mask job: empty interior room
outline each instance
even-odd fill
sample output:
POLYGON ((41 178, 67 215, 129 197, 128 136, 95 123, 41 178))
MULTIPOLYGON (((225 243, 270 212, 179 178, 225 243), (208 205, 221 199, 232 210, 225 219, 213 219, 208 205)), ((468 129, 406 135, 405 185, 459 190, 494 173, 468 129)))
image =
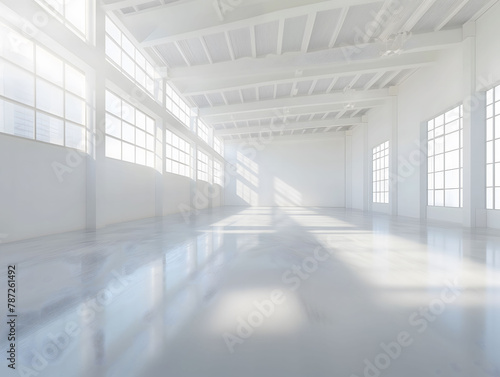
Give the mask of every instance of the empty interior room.
POLYGON ((500 38, 500 1, 494 0, 1 0, 0 5, 0 202, 1 376, 46 377, 281 377, 500 377, 500 38))

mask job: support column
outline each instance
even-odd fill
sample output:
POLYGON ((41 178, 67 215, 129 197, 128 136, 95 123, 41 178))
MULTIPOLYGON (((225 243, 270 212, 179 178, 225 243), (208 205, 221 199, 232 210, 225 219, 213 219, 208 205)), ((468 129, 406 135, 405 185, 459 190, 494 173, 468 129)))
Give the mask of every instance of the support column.
POLYGON ((485 154, 479 151, 484 151, 485 141, 485 93, 476 94, 476 27, 475 22, 469 22, 463 26, 464 39, 462 43, 463 47, 464 78, 463 83, 464 94, 463 131, 463 226, 468 227, 486 227, 485 204, 485 187, 486 181, 485 154))
POLYGON ((390 88, 391 100, 391 115, 392 127, 391 132, 390 155, 390 173, 389 177, 390 189, 389 201, 390 209, 390 214, 393 216, 398 216, 398 185, 399 183, 397 178, 399 173, 398 170, 398 157, 399 153, 398 144, 398 88, 396 87, 390 88))
POLYGON ((93 77, 88 80, 90 84, 87 89, 91 104, 88 114, 88 134, 87 139, 88 153, 87 158, 86 201, 86 228, 89 230, 95 230, 105 225, 103 217, 99 212, 99 208, 104 208, 99 203, 104 188, 104 184, 103 180, 105 175, 104 169, 105 155, 105 92, 106 88, 105 83, 106 78, 105 71, 105 13, 101 6, 96 6, 95 15, 95 34, 96 56, 95 73, 93 77))
POLYGON ((363 179, 364 202, 363 209, 365 211, 372 211, 373 195, 373 153, 372 149, 369 144, 368 139, 368 130, 366 129, 367 125, 365 125, 363 129, 363 135, 364 151, 363 160, 364 164, 363 169, 364 170, 363 179))
POLYGON ((352 131, 346 131, 345 134, 345 207, 351 209, 352 209, 352 193, 353 189, 352 184, 352 131))

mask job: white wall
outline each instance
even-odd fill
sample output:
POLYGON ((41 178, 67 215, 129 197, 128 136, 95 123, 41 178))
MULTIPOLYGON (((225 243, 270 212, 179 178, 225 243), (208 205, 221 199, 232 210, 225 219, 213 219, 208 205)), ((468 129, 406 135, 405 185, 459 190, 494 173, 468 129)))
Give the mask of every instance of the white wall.
POLYGON ((191 207, 191 179, 189 178, 169 173, 165 173, 164 178, 163 214, 171 214, 181 212, 183 207, 186 209, 191 207))
MULTIPOLYGON (((364 210, 365 180, 364 174, 365 164, 364 157, 365 143, 364 139, 365 137, 366 127, 360 125, 352 130, 352 154, 351 158, 352 164, 352 209, 364 210)), ((366 181, 367 185, 370 182, 366 181)))
POLYGON ((344 134, 330 136, 321 135, 301 138, 281 139, 277 138, 267 145, 260 144, 260 150, 253 149, 236 144, 226 144, 226 160, 237 168, 236 175, 230 180, 225 192, 225 205, 283 206, 345 207, 345 139, 344 134), (248 156, 253 158, 248 159, 241 156, 248 156))
POLYGON ((105 158, 103 162, 101 179, 98 183, 102 182, 103 186, 102 195, 98 199, 98 215, 101 220, 101 226, 111 224, 138 219, 146 218, 155 216, 155 170, 151 168, 131 163, 108 158, 105 158))
POLYGON ((83 159, 72 165, 71 172, 59 170, 61 180, 58 179, 53 167, 55 162, 67 166, 68 153, 74 151, 63 147, 34 141, 4 134, 0 134, 0 233, 2 237, 0 241, 5 242, 80 229, 85 228, 86 200, 86 164, 83 159))

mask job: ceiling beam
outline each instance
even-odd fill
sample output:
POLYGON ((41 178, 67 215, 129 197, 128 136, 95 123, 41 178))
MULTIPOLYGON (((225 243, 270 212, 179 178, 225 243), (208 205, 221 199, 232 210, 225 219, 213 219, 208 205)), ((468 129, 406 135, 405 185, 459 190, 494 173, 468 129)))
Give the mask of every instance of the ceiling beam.
POLYGON ((433 64, 437 58, 436 52, 431 51, 410 53, 374 59, 369 59, 351 62, 341 62, 311 66, 302 70, 302 75, 297 78, 297 67, 290 63, 286 64, 283 60, 267 58, 260 65, 257 61, 252 64, 247 60, 239 60, 232 62, 220 63, 211 65, 172 69, 169 73, 170 78, 178 89, 185 95, 194 95, 233 89, 250 88, 260 85, 269 85, 292 82, 361 74, 400 69, 417 68, 433 64))
MULTIPOLYGON (((330 104, 318 104, 291 108, 269 109, 260 109, 250 112, 237 113, 214 115, 200 115, 205 122, 212 125, 214 124, 232 122, 254 120, 290 117, 298 116, 308 114, 318 114, 328 112, 336 112, 345 110, 346 104, 342 103, 330 104)), ((383 99, 375 99, 352 103, 353 107, 348 110, 369 109, 384 105, 387 101, 383 99)))
POLYGON ((314 26, 316 19, 317 14, 318 13, 314 12, 308 14, 307 19, 305 30, 303 36, 303 38, 301 48, 302 53, 306 53, 308 50, 314 26))
POLYGON ((249 113, 261 110, 276 110, 298 108, 314 105, 346 104, 351 103, 361 102, 369 100, 382 100, 390 98, 389 90, 385 89, 380 90, 362 91, 351 91, 347 93, 336 93, 316 95, 304 96, 299 99, 295 98, 283 98, 239 104, 218 106, 211 108, 205 108, 199 109, 199 116, 203 117, 208 116, 224 115, 242 113, 249 113))
POLYGON ((454 17, 463 9, 465 5, 469 3, 469 0, 464 0, 456 6, 443 20, 440 24, 436 26, 434 30, 437 31, 441 30, 450 20, 454 17))
POLYGON ((281 131, 297 130, 301 130, 325 127, 358 125, 364 123, 361 117, 355 117, 351 118, 338 119, 314 121, 290 123, 284 123, 265 126, 260 126, 236 128, 216 130, 214 132, 215 135, 220 136, 234 135, 252 133, 268 132, 280 129, 281 131))
POLYGON ((133 26, 144 22, 159 25, 153 31, 143 38, 138 38, 144 46, 151 46, 168 43, 178 40, 188 39, 204 35, 219 33, 228 30, 244 28, 267 22, 274 21, 284 18, 290 18, 323 11, 351 6, 381 2, 382 0, 301 0, 280 1, 256 0, 242 2, 231 15, 222 21, 214 10, 212 1, 200 0, 190 0, 196 3, 177 7, 175 14, 169 9, 161 8, 154 8, 155 12, 140 13, 136 15, 132 14, 127 17, 127 21, 133 26), (197 9, 202 18, 193 17, 193 9, 197 9), (261 3, 260 7, 251 3, 261 3), (181 16, 185 13, 185 17, 181 16))
POLYGON ((438 0, 424 0, 424 1, 411 16, 402 27, 402 31, 411 31, 415 26, 429 10, 436 2, 438 0))
POLYGON ((328 46, 329 48, 333 48, 336 42, 344 24, 349 10, 349 7, 344 7, 342 10, 336 25, 328 46))

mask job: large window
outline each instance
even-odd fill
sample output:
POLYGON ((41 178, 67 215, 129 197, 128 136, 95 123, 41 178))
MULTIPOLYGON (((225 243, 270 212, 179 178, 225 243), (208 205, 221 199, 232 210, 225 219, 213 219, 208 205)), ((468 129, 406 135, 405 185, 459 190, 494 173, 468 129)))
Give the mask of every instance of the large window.
POLYGON ((153 66, 139 50, 134 45, 108 17, 106 17, 106 54, 109 59, 118 66, 123 73, 130 78, 148 94, 159 102, 161 102, 163 97, 162 80, 160 74, 155 70, 153 66))
POLYGON ((487 118, 486 137, 487 143, 486 148, 487 154, 486 159, 487 165, 487 201, 486 205, 487 209, 500 209, 500 85, 495 88, 487 91, 487 118))
POLYGON ((214 149, 219 155, 224 156, 224 146, 221 140, 216 137, 214 137, 213 141, 213 145, 214 149))
POLYGON ((197 179, 203 181, 210 182, 209 160, 209 156, 204 153, 200 151, 198 151, 197 156, 197 179))
POLYGON ((170 173, 181 175, 187 177, 192 178, 192 147, 187 141, 179 137, 170 131, 166 129, 166 171, 170 173))
POLYGON ((0 132, 86 151, 86 81, 84 73, 43 47, 0 24, 0 132))
POLYGON ((373 149, 373 203, 389 203, 389 141, 381 144, 373 149))
POLYGON ((200 121, 198 121, 197 133, 200 138, 206 143, 210 145, 210 140, 209 127, 204 123, 200 121))
POLYGON ((88 36, 88 24, 90 0, 34 0, 46 9, 56 18, 64 24, 67 28, 71 30, 82 39, 86 40, 88 36))
POLYGON ((218 185, 223 186, 223 179, 222 164, 218 161, 214 160, 213 169, 213 183, 218 185))
POLYGON ((190 120, 194 115, 190 108, 187 104, 172 88, 168 83, 166 86, 166 107, 168 111, 182 122, 186 127, 190 128, 190 120))
POLYGON ((462 183, 463 155, 463 107, 459 106, 428 122, 428 206, 455 207, 462 207, 463 200, 462 183))
POLYGON ((155 121, 136 108, 107 89, 106 94, 106 141, 105 148, 107 157, 121 160, 155 168, 155 121))

